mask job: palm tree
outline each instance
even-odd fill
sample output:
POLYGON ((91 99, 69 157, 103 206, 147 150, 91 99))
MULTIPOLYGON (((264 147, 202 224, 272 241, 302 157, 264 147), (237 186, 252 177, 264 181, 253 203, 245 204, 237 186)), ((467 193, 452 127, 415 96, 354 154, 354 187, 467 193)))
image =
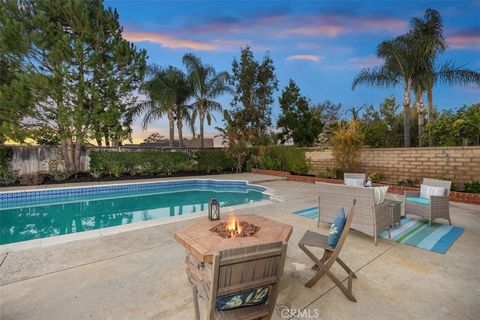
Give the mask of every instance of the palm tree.
POLYGON ((169 85, 175 93, 175 99, 173 109, 174 119, 176 122, 178 133, 179 147, 182 148, 183 146, 183 126, 184 120, 192 131, 193 135, 195 135, 194 125, 195 119, 193 113, 193 107, 187 104, 188 101, 193 94, 192 87, 186 74, 180 70, 172 67, 169 68, 170 76, 169 85))
MULTIPOLYGON (((455 66, 452 62, 448 62, 439 67, 436 66, 437 55, 445 50, 446 44, 443 35, 443 24, 439 13, 432 9, 427 9, 423 18, 413 18, 411 22, 411 28, 409 32, 393 39, 382 42, 377 49, 377 56, 384 58, 384 64, 380 67, 372 69, 363 69, 355 78, 352 85, 353 89, 360 84, 388 87, 402 84, 404 91, 403 104, 404 126, 404 147, 410 146, 410 90, 413 90, 416 98, 415 105, 418 113, 419 129, 419 136, 421 140, 425 113, 423 101, 423 92, 427 92, 428 115, 431 120, 434 114, 432 89, 436 82, 440 81, 450 84, 457 84, 480 83, 480 74, 472 70, 455 66)), ((422 145, 424 141, 420 140, 418 144, 422 145)))
POLYGON ((451 85, 458 84, 479 83, 480 76, 477 72, 461 67, 456 67, 452 62, 448 62, 437 68, 436 63, 439 54, 445 51, 447 45, 443 35, 443 26, 442 19, 438 11, 431 9, 426 9, 423 19, 415 17, 411 20, 411 29, 409 32, 414 39, 417 66, 416 85, 417 106, 419 126, 419 146, 423 145, 422 135, 424 120, 423 92, 426 91, 427 95, 428 121, 434 119, 433 96, 433 87, 437 81, 441 81, 451 85))
MULTIPOLYGON (((156 65, 152 65, 147 68, 148 80, 142 85, 140 91, 147 96, 148 100, 138 105, 131 113, 138 115, 143 114, 143 128, 146 129, 151 122, 166 116, 169 123, 169 146, 174 147, 174 141, 175 121, 180 131, 183 126, 182 121, 186 118, 185 111, 187 107, 186 103, 191 94, 187 79, 184 73, 180 70, 174 67, 170 66, 166 68, 162 68, 156 65)), ((183 133, 179 131, 179 136, 183 133)), ((180 143, 182 146, 182 138, 180 143)))
POLYGON ((354 79, 352 86, 354 90, 360 84, 385 87, 391 87, 400 85, 404 88, 403 103, 404 129, 404 147, 410 147, 410 94, 417 69, 417 65, 414 58, 415 54, 411 49, 413 38, 407 34, 393 39, 382 42, 377 48, 377 55, 385 60, 382 66, 374 68, 363 68, 360 72, 354 79))
POLYGON ((224 93, 232 91, 228 85, 228 72, 223 72, 217 73, 213 67, 202 63, 199 57, 198 57, 190 53, 183 56, 183 63, 187 69, 188 77, 193 89, 194 103, 191 105, 195 108, 191 117, 195 120, 198 113, 200 132, 200 144, 203 149, 204 145, 204 123, 206 118, 208 125, 211 125, 212 113, 214 111, 221 111, 222 107, 220 103, 214 100, 224 93))

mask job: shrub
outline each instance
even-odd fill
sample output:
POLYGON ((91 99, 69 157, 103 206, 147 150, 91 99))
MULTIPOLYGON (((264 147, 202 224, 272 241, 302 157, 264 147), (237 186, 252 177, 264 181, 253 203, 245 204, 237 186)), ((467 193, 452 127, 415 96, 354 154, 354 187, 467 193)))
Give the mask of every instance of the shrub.
POLYGON ((38 185, 43 183, 45 177, 43 175, 39 174, 23 174, 22 176, 21 174, 19 181, 20 185, 25 186, 38 185))
POLYGON ((404 179, 399 181, 398 180, 398 185, 401 186, 408 186, 412 187, 418 185, 419 183, 419 181, 417 180, 408 179, 404 179))
POLYGON ((195 153, 195 158, 197 162, 197 166, 198 170, 204 172, 208 173, 213 172, 218 172, 233 171, 236 167, 234 161, 225 150, 200 150, 195 153))
POLYGON ((71 176, 70 173, 63 171, 59 170, 55 170, 50 173, 51 174, 51 178, 55 181, 60 182, 58 181, 63 181, 67 179, 71 176))
POLYGON ((259 149, 260 154, 258 158, 258 166, 262 169, 286 171, 297 174, 307 174, 311 166, 309 161, 305 155, 305 149, 291 146, 270 146, 268 147, 259 149))
POLYGON ((377 183, 381 182, 385 180, 385 176, 379 173, 375 173, 375 172, 373 173, 369 176, 371 180, 373 183, 377 183))
POLYGON ((134 175, 139 174, 166 175, 170 175, 176 172, 193 170, 193 161, 187 154, 180 152, 160 152, 156 151, 148 152, 126 152, 104 151, 92 151, 90 154, 90 171, 93 176, 97 177, 105 175, 113 175, 118 177, 124 174, 134 175))
POLYGON ((470 193, 475 193, 479 194, 480 192, 480 180, 473 180, 475 181, 466 182, 464 185, 464 191, 470 193))
POLYGON ((357 121, 351 121, 347 126, 343 125, 339 127, 332 139, 332 153, 338 167, 344 171, 352 171, 356 169, 357 165, 357 160, 359 151, 363 144, 364 138, 361 128, 357 121))
POLYGON ((5 169, 1 169, 0 167, 0 185, 11 185, 16 183, 18 179, 18 172, 16 171, 5 169))
POLYGON ((7 170, 8 168, 8 162, 11 157, 12 153, 12 149, 10 148, 0 148, 0 170, 7 170))
POLYGON ((343 179, 344 173, 341 169, 337 168, 327 168, 325 171, 317 173, 316 177, 322 178, 341 179, 343 179))

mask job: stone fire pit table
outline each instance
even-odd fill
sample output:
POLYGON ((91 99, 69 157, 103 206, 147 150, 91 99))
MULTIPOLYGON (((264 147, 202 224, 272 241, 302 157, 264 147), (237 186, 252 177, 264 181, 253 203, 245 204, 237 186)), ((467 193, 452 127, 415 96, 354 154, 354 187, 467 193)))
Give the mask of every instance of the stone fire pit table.
POLYGON ((253 236, 230 238, 223 238, 210 230, 221 223, 226 223, 229 219, 210 221, 206 218, 196 222, 175 232, 174 239, 186 248, 186 270, 187 276, 190 282, 195 283, 202 281, 210 281, 211 269, 211 265, 213 261, 213 253, 217 251, 271 242, 280 241, 288 242, 292 232, 292 226, 288 225, 263 217, 255 215, 236 215, 237 219, 242 222, 246 222, 254 225, 260 228, 253 236))

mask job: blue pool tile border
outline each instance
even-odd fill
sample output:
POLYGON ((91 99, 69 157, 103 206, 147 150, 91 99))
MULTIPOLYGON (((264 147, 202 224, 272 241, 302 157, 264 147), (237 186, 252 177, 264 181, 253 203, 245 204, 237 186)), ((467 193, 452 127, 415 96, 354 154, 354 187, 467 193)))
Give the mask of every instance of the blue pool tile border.
POLYGON ((267 188, 249 184, 245 181, 225 180, 193 179, 188 180, 166 181, 155 182, 135 183, 108 185, 72 187, 38 190, 32 190, 16 192, 0 192, 0 208, 7 208, 15 205, 19 202, 27 202, 30 204, 40 203, 51 198, 63 198, 78 197, 107 194, 112 192, 121 193, 139 191, 153 191, 157 192, 180 191, 185 188, 205 189, 222 187, 226 191, 234 189, 239 189, 246 190, 253 190, 264 193, 267 188))

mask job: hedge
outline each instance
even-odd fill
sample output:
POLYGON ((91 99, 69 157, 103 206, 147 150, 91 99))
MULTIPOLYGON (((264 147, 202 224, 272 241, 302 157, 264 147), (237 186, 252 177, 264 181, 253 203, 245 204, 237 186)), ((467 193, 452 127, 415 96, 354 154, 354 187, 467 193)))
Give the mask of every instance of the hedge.
POLYGON ((157 174, 170 175, 177 172, 184 171, 190 171, 195 167, 191 157, 184 153, 180 152, 160 152, 156 151, 148 152, 126 152, 104 151, 92 151, 90 154, 90 171, 92 175, 97 176, 112 175, 117 177, 123 175, 151 174, 155 175, 157 174))
POLYGON ((302 148, 291 146, 269 146, 258 149, 258 167, 261 169, 275 170, 282 171, 287 171, 296 174, 306 174, 311 169, 311 165, 305 154, 305 150, 302 148))
POLYGON ((195 158, 197 162, 197 170, 208 173, 213 172, 218 172, 233 171, 235 168, 235 163, 232 158, 228 155, 226 151, 222 150, 200 150, 195 153, 195 158))
POLYGON ((206 173, 232 171, 234 167, 234 162, 224 150, 199 150, 192 157, 182 152, 161 152, 157 151, 143 152, 90 151, 90 170, 91 174, 97 177, 111 175, 118 177, 122 175, 170 175, 177 172, 192 171, 198 171, 206 173))

